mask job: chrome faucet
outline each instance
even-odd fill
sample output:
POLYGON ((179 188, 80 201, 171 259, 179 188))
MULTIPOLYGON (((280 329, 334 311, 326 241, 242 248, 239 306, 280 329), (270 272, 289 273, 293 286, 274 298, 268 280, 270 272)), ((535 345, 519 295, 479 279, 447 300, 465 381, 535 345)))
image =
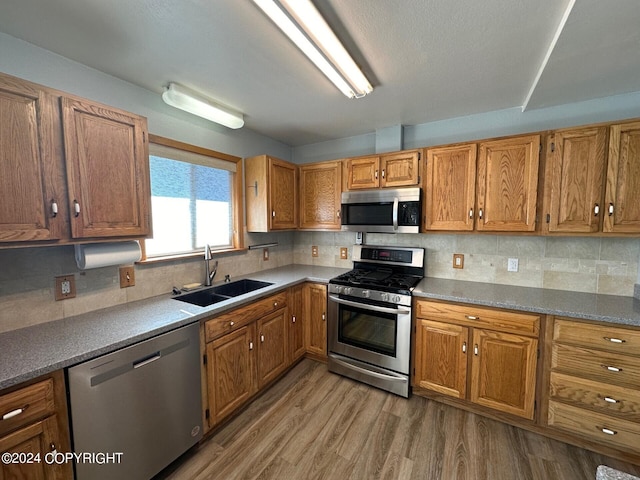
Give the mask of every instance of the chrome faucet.
POLYGON ((218 260, 216 260, 214 266, 213 271, 210 271, 210 261, 212 260, 211 251, 209 244, 206 244, 204 253, 205 269, 206 272, 205 277, 205 286, 212 286, 212 281, 215 276, 217 272, 218 264, 218 260))

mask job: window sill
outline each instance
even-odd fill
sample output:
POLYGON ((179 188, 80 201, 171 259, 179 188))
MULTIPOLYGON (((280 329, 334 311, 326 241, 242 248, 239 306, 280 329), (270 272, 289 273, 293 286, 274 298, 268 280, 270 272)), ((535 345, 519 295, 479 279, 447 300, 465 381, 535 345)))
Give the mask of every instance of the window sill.
MULTIPOLYGON (((204 249, 201 251, 179 254, 160 256, 156 256, 139 260, 136 264, 144 265, 168 262, 179 260, 200 259, 200 260, 204 258, 204 249)), ((231 254, 247 251, 247 248, 227 248, 229 249, 212 250, 211 252, 212 258, 218 255, 231 254)))

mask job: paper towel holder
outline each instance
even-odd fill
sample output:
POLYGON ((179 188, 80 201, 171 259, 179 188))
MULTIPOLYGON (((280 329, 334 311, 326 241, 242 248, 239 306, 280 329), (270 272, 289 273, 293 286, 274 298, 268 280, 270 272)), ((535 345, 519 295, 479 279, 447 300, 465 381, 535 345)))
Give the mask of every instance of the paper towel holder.
POLYGON ((134 263, 140 260, 142 254, 139 242, 136 239, 131 241, 124 241, 103 243, 87 244, 77 244, 74 246, 75 250, 75 258, 78 269, 83 270, 112 266, 125 265, 134 263))

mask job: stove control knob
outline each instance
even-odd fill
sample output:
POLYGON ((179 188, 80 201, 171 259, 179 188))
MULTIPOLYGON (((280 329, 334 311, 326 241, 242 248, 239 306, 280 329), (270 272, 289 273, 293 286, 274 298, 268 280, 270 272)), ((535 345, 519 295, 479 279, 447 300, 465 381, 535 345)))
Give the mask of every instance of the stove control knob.
POLYGON ((344 290, 344 294, 348 295, 351 294, 353 289, 350 287, 345 287, 344 290))
POLYGON ((398 295, 396 295, 394 296, 392 301, 395 303, 400 303, 401 299, 402 298, 398 295))
POLYGON ((362 290, 362 292, 361 293, 363 298, 369 298, 370 296, 370 291, 368 290, 362 290))
POLYGON ((386 293, 382 293, 380 299, 381 297, 381 301, 388 302, 389 300, 389 295, 386 293))
POLYGON ((341 286, 336 285, 335 287, 334 285, 334 292, 339 294, 340 293, 342 292, 343 287, 341 286))

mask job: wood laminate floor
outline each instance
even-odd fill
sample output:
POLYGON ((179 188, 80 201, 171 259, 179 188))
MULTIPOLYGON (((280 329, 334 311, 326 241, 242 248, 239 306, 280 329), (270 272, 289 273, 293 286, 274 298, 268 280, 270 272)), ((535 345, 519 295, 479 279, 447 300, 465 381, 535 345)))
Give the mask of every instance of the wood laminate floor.
POLYGON ((361 480, 365 479, 492 480, 570 480, 595 479, 596 466, 603 464, 640 476, 640 467, 628 464, 414 395, 408 400, 327 372, 327 365, 305 359, 233 420, 198 447, 187 453, 157 477, 164 480, 245 479, 303 480, 312 479, 361 480))

